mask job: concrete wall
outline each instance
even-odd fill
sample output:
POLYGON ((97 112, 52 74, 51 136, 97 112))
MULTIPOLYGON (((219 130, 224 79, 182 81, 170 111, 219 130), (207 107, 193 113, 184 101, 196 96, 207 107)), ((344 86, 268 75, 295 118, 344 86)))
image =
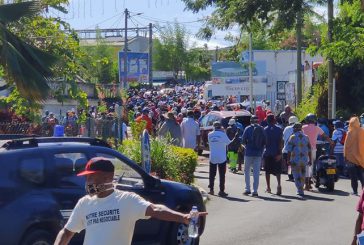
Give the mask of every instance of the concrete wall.
MULTIPOLYGON (((267 74, 268 83, 267 86, 267 94, 266 99, 271 100, 272 109, 274 109, 276 98, 276 89, 277 81, 290 81, 290 74, 296 71, 297 61, 297 54, 296 50, 279 50, 275 51, 267 50, 254 50, 253 53, 254 60, 266 60, 267 74)), ((323 58, 320 56, 316 56, 312 57, 304 51, 302 53, 302 65, 304 65, 306 60, 311 64, 314 62, 322 62, 323 58)), ((296 82, 296 80, 293 81, 296 82)))

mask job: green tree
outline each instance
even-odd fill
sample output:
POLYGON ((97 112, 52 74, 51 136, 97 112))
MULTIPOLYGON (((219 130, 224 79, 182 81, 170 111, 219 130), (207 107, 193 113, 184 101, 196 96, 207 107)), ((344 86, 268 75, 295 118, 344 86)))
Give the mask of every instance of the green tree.
POLYGON ((97 83, 111 83, 116 81, 118 76, 118 62, 117 55, 114 48, 106 44, 102 37, 97 32, 96 41, 96 46, 84 46, 80 48, 86 55, 82 59, 82 63, 84 67, 88 70, 91 81, 97 83))
POLYGON ((190 48, 189 41, 190 37, 185 28, 177 22, 173 24, 169 24, 163 27, 159 27, 159 39, 154 40, 154 53, 153 68, 154 70, 173 71, 176 78, 181 71, 185 71, 186 77, 189 80, 197 80, 202 81, 210 79, 210 71, 211 53, 208 49, 207 45, 199 49, 194 43, 190 48))
POLYGON ((339 12, 333 23, 333 41, 329 42, 325 34, 328 32, 326 25, 322 29, 322 38, 319 45, 312 45, 309 50, 313 54, 319 53, 326 57, 330 57, 333 59, 335 66, 336 88, 338 116, 349 116, 354 113, 356 114, 360 114, 364 112, 364 65, 364 29, 363 25, 364 21, 364 14, 361 8, 361 4, 360 0, 353 0, 352 3, 345 2, 339 6, 340 11, 339 12))
POLYGON ((187 55, 188 57, 186 64, 186 70, 185 68, 187 80, 198 81, 205 81, 210 79, 211 77, 211 63, 212 57, 211 53, 208 49, 207 45, 205 44, 203 48, 193 48, 189 50, 187 55))
POLYGON ((0 63, 4 72, 6 80, 8 84, 15 84, 20 94, 26 98, 36 100, 43 100, 47 95, 49 91, 48 81, 50 81, 54 74, 51 67, 55 65, 58 60, 55 56, 23 40, 14 29, 25 19, 30 19, 36 17, 40 12, 43 6, 40 1, 33 1, 29 2, 0 5, 0 63))
POLYGON ((241 30, 253 33, 255 23, 259 23, 271 26, 273 31, 276 33, 282 30, 296 28, 297 43, 296 47, 297 51, 297 79, 298 89, 297 94, 298 102, 300 102, 302 94, 301 83, 301 55, 303 16, 306 14, 314 14, 313 10, 313 5, 325 2, 321 0, 303 1, 305 0, 277 0, 267 1, 245 0, 183 0, 185 3, 187 8, 194 12, 198 12, 207 8, 208 7, 216 7, 210 18, 206 22, 205 26, 200 33, 203 37, 209 38, 213 35, 214 29, 226 30, 237 24, 241 30))
MULTIPOLYGON (((49 8, 54 8, 62 11, 66 11, 61 4, 68 4, 68 0, 43 0, 41 1, 2 5, 0 7, 6 9, 0 10, 0 22, 11 13, 10 20, 0 25, 6 27, 3 37, 10 37, 11 42, 7 42, 1 55, 1 60, 9 59, 4 67, 6 80, 12 88, 18 92, 19 96, 13 96, 14 100, 21 97, 26 100, 30 104, 35 104, 46 99, 50 94, 49 81, 62 83, 57 90, 53 91, 53 95, 61 102, 65 99, 64 92, 66 82, 70 85, 67 93, 74 99, 78 100, 83 107, 88 105, 86 93, 80 90, 75 82, 77 76, 88 78, 88 70, 84 68, 81 62, 81 58, 86 55, 80 49, 78 37, 69 24, 58 18, 42 16, 43 11, 48 11, 49 8), (27 9, 31 9, 31 14, 26 14, 27 9), (15 70, 10 68, 15 65, 15 70), (12 9, 14 5, 17 9, 12 9)), ((18 101, 15 105, 23 101, 18 101)))
POLYGON ((173 71, 176 78, 180 72, 185 70, 186 66, 186 62, 188 58, 188 54, 187 49, 188 48, 189 36, 185 28, 177 22, 162 27, 158 27, 159 31, 159 40, 155 42, 154 49, 154 61, 153 68, 156 70, 173 71))

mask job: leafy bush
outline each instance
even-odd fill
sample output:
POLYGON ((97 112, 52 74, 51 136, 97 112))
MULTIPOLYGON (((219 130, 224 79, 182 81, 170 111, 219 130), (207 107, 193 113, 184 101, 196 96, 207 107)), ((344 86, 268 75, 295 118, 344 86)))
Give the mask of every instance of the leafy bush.
MULTIPOLYGON (((152 173, 160 178, 165 179, 176 181, 188 184, 191 184, 193 181, 193 176, 195 169, 197 165, 197 154, 191 149, 187 149, 171 145, 169 141, 165 139, 151 139, 151 165, 152 173)), ((134 140, 124 140, 122 146, 119 147, 118 150, 141 166, 142 164, 141 148, 141 144, 140 140, 132 139, 134 140)))
POLYGON ((184 148, 180 147, 174 146, 172 147, 173 157, 173 162, 176 167, 177 165, 178 179, 179 181, 184 183, 188 183, 189 184, 193 182, 193 174, 197 166, 197 161, 198 157, 195 151, 191 149, 184 148))

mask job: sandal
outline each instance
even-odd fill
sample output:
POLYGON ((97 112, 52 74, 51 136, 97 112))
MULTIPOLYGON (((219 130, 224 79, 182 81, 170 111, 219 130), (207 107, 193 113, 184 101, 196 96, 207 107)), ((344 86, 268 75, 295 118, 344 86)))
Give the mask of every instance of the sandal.
POLYGON ((271 195, 271 189, 268 189, 268 187, 265 191, 266 193, 270 193, 271 195))
POLYGON ((281 186, 278 186, 277 189, 277 193, 276 193, 279 197, 282 193, 282 189, 281 186))

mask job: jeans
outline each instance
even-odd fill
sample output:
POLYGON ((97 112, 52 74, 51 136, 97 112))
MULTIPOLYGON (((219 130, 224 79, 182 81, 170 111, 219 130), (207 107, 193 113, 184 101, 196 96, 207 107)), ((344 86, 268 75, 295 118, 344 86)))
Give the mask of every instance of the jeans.
POLYGON ((217 171, 217 167, 219 172, 220 186, 220 191, 223 192, 224 192, 225 188, 225 182, 226 166, 226 162, 218 164, 212 164, 210 161, 209 174, 209 186, 210 190, 213 190, 214 188, 214 184, 215 178, 217 171))
POLYGON ((343 175, 345 172, 345 163, 343 153, 334 153, 335 156, 337 161, 336 160, 337 166, 337 167, 339 175, 343 175))
POLYGON ((259 177, 262 160, 262 157, 260 156, 245 156, 245 166, 244 170, 245 178, 245 183, 246 185, 245 190, 249 193, 251 189, 250 184, 250 173, 252 167, 253 169, 253 177, 254 181, 253 186, 253 192, 256 193, 257 193, 259 184, 259 177))
POLYGON ((354 193, 357 193, 358 187, 358 179, 361 183, 362 188, 364 186, 364 182, 363 169, 362 167, 348 162, 348 164, 347 162, 349 174, 351 181, 351 186, 353 190, 354 193))

